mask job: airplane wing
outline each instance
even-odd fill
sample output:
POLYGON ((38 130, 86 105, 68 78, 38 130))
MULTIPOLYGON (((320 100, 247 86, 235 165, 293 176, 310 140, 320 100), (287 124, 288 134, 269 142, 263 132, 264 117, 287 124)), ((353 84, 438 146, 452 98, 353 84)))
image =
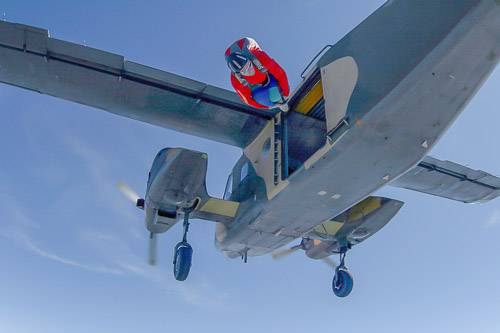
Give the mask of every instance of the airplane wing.
POLYGON ((171 129, 243 148, 250 143, 265 125, 267 119, 271 119, 269 111, 257 110, 242 103, 235 93, 170 73, 127 61, 121 56, 77 44, 50 38, 47 30, 6 22, 0 22, 0 82, 20 87, 104 110, 123 116, 171 129))
POLYGON ((486 202, 500 196, 500 178, 494 176, 483 171, 474 170, 450 161, 442 161, 428 156, 415 167, 389 185, 393 186, 408 189, 463 202, 468 203, 486 202))

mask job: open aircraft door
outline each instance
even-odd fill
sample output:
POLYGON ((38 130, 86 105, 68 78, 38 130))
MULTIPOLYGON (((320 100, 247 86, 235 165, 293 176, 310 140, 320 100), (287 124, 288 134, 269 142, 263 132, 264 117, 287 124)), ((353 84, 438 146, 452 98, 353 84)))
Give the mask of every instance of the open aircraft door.
POLYGON ((346 117, 347 108, 358 79, 358 67, 355 61, 352 57, 343 57, 321 68, 321 77, 325 107, 326 129, 328 134, 332 133, 346 117))

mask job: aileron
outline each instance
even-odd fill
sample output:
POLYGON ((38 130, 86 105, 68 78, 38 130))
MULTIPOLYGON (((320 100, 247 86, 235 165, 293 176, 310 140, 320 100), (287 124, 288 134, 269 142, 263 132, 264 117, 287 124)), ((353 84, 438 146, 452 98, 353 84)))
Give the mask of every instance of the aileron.
POLYGON ((402 176, 390 184, 393 186, 400 187, 467 203, 480 202, 485 202, 494 199, 500 195, 500 178, 494 176, 483 171, 475 170, 469 168, 449 161, 443 161, 430 157, 426 157, 422 162, 402 176))

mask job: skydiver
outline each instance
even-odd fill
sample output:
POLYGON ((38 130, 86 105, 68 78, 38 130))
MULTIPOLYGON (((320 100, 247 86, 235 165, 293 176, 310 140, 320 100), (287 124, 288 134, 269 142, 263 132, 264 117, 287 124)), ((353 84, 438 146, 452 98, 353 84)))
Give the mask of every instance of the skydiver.
POLYGON ((279 106, 282 110, 287 111, 286 98, 289 94, 289 85, 286 73, 278 63, 263 51, 254 39, 246 37, 233 43, 225 52, 226 61, 231 71, 231 83, 243 102, 256 108, 263 109, 271 109, 279 106))

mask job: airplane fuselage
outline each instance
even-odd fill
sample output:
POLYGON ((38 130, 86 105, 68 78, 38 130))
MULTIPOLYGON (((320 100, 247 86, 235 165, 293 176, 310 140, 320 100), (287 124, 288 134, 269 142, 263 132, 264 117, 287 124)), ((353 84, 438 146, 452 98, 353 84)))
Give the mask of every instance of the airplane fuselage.
MULTIPOLYGON (((247 150, 237 166, 248 160, 257 173, 253 177, 260 179, 253 188, 253 192, 242 200, 240 212, 231 225, 219 224, 217 228, 216 246, 229 257, 238 257, 244 252, 250 256, 265 254, 307 234, 317 225, 337 214, 343 212, 412 168, 425 156, 461 112, 497 63, 500 50, 500 40, 491 32, 499 30, 498 14, 500 7, 496 1, 485 1, 478 5, 461 4, 446 18, 451 22, 420 22, 418 27, 412 27, 425 35, 428 31, 441 37, 429 45, 417 45, 411 50, 390 50, 398 45, 384 45, 382 40, 379 47, 385 47, 391 72, 367 67, 366 54, 362 54, 364 41, 355 39, 356 29, 347 44, 342 42, 320 59, 320 65, 326 65, 345 55, 351 56, 359 65, 360 75, 356 91, 352 96, 347 113, 348 129, 334 140, 325 140, 325 145, 313 154, 285 180, 274 186, 258 172, 259 165, 247 150), (370 90, 376 77, 383 87, 370 90)), ((378 33, 385 28, 384 23, 371 20, 377 25, 378 33)), ((272 131, 264 129, 260 136, 272 136, 272 131)))
POLYGON ((428 156, 429 151, 461 112, 500 60, 500 0, 439 0, 417 1, 393 0, 387 2, 336 44, 326 46, 309 65, 314 64, 287 102, 288 109, 262 110, 245 105, 234 92, 125 60, 123 56, 49 37, 47 29, 0 21, 0 82, 90 106, 130 118, 242 148, 244 153, 230 174, 223 199, 210 196, 206 188, 207 154, 183 148, 166 148, 159 153, 153 163, 144 200, 123 184, 120 188, 139 208, 144 209, 146 226, 149 232, 149 263, 156 264, 156 235, 165 232, 182 220, 183 238, 174 248, 174 278, 179 281, 186 280, 192 263, 193 249, 188 241, 190 218, 216 221, 216 246, 229 257, 247 257, 266 254, 296 239, 301 239, 299 244, 272 254, 276 258, 300 249, 311 259, 326 259, 335 252, 341 255, 332 282, 332 290, 338 297, 347 297, 353 288, 353 278, 345 264, 345 256, 350 249, 380 230, 394 217, 404 204, 401 200, 371 195, 383 186, 390 185, 467 203, 488 201, 500 196, 500 178, 485 172, 428 156))

